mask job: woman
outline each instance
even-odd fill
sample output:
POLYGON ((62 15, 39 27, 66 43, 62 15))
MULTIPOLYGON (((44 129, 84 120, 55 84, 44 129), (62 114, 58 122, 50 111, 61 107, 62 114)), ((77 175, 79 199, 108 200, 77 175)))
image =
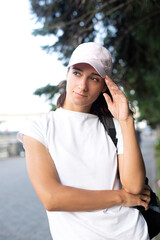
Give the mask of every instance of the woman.
POLYGON ((72 54, 68 67, 66 92, 64 92, 58 101, 59 108, 54 112, 51 112, 46 116, 31 122, 19 135, 19 139, 23 142, 26 153, 26 159, 29 176, 37 194, 42 202, 47 211, 51 233, 54 240, 117 240, 115 239, 123 240, 126 236, 128 239, 145 240, 149 239, 147 227, 146 223, 139 211, 131 206, 141 205, 147 210, 150 199, 150 192, 145 186, 145 169, 141 153, 136 138, 134 126, 134 122, 129 110, 127 98, 114 82, 109 78, 111 71, 111 56, 107 49, 96 43, 90 42, 79 45, 72 54), (114 122, 118 139, 117 150, 97 116, 102 114, 104 115, 111 114, 114 118, 114 122), (119 169, 120 181, 117 175, 117 169, 119 169))

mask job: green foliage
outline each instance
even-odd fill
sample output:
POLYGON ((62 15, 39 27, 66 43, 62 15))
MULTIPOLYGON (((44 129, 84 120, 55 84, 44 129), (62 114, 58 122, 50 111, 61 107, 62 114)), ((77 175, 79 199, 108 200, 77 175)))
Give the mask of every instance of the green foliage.
MULTIPOLYGON (((44 87, 38 89, 33 93, 36 95, 40 96, 45 95, 48 102, 49 101, 50 101, 58 94, 59 90, 58 85, 54 86, 49 84, 44 87)), ((55 105, 51 102, 50 103, 51 109, 53 112, 56 108, 56 105, 55 105)))
MULTIPOLYGON (((160 120, 160 116, 159 112, 160 106, 160 96, 159 92, 160 88, 160 69, 159 65, 160 59, 160 36, 159 32, 160 20, 160 2, 155 0, 107 0, 77 0, 73 1, 69 0, 30 0, 32 12, 36 15, 37 21, 41 22, 41 28, 33 30, 34 35, 54 35, 58 39, 49 46, 43 46, 43 49, 49 52, 55 51, 59 53, 59 59, 66 65, 72 52, 76 46, 83 42, 94 41, 100 42, 112 52, 113 60, 113 78, 124 82, 124 87, 129 100, 138 106, 141 114, 139 120, 145 119, 154 127, 160 120)), ((46 87, 42 88, 39 95, 49 93, 48 98, 51 99, 57 90, 55 85, 52 91, 46 87)))
POLYGON ((156 153, 159 154, 160 154, 160 139, 158 139, 156 145, 155 144, 156 153))
POLYGON ((54 86, 53 86, 49 84, 44 87, 37 89, 34 93, 35 95, 39 95, 40 96, 44 94, 46 95, 47 99, 48 100, 52 100, 55 95, 58 91, 58 85, 54 86))

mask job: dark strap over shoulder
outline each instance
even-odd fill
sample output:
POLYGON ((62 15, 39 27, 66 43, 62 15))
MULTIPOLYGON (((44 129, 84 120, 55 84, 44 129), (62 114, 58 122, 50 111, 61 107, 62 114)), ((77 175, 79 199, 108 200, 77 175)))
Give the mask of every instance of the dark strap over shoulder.
MULTIPOLYGON (((155 193, 151 190, 151 200, 149 204, 149 209, 146 211, 144 211, 144 208, 140 206, 136 206, 135 208, 139 209, 141 212, 143 216, 146 221, 147 222, 149 235, 151 239, 157 235, 160 231, 160 202, 158 198, 155 193)), ((99 118, 102 123, 103 124, 105 129, 108 133, 116 147, 117 147, 116 131, 114 123, 113 118, 109 116, 110 117, 103 116, 99 116, 99 118)), ((148 186, 148 180, 146 177, 146 183, 148 186)), ((119 171, 117 171, 119 179, 119 171)))
POLYGON ((117 148, 117 144, 116 131, 113 119, 111 116, 104 116, 103 115, 99 116, 99 118, 100 120, 104 126, 105 130, 109 133, 108 134, 111 138, 116 148, 117 148))

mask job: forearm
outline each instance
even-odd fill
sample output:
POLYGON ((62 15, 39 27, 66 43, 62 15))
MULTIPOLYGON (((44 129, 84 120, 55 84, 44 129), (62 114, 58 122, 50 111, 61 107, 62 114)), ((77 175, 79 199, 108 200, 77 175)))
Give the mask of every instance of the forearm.
POLYGON ((129 206, 144 205, 144 201, 140 201, 139 196, 133 195, 133 196, 125 192, 123 189, 119 190, 88 190, 76 188, 68 186, 62 185, 53 160, 50 155, 47 149, 41 143, 36 140, 32 138, 27 136, 23 136, 23 140, 26 153, 26 163, 29 176, 35 190, 40 199, 44 206, 48 211, 91 211, 103 209, 114 206, 121 205, 129 206))
POLYGON ((121 195, 121 191, 119 190, 113 191, 115 190, 87 190, 61 185, 60 185, 52 192, 50 192, 50 194, 48 198, 44 203, 45 208, 49 211, 91 211, 103 209, 114 206, 123 204, 123 199, 121 195))
POLYGON ((47 149, 40 143, 32 138, 24 135, 23 139, 26 152, 26 163, 29 176, 33 186, 37 194, 45 208, 49 211, 90 211, 102 209, 117 205, 121 205, 123 201, 122 202, 121 190, 114 191, 106 190, 95 190, 95 191, 76 188, 68 186, 62 185, 59 178, 54 162, 49 153, 47 149))
POLYGON ((122 184, 126 191, 130 192, 134 194, 140 193, 144 186, 145 176, 145 168, 144 163, 140 149, 137 140, 134 127, 134 121, 132 117, 130 116, 128 120, 129 121, 120 122, 121 130, 122 130, 123 140, 124 146, 123 159, 120 159, 120 175, 122 184))
MULTIPOLYGON (((58 184, 56 188, 53 183, 53 187, 51 191, 50 192, 48 188, 44 190, 47 191, 47 195, 45 196, 49 196, 43 204, 47 211, 65 211, 69 212, 86 211, 92 211, 104 209, 109 208, 115 206, 122 206, 129 207, 138 206, 142 206, 146 209, 147 209, 150 198, 149 199, 150 194, 148 190, 148 192, 144 191, 140 194, 136 195, 128 193, 123 189, 119 190, 87 190, 71 187, 58 184), (146 202, 146 196, 148 196, 147 199, 148 199, 146 202)), ((44 197, 45 193, 44 191, 43 194, 43 199, 44 197)))

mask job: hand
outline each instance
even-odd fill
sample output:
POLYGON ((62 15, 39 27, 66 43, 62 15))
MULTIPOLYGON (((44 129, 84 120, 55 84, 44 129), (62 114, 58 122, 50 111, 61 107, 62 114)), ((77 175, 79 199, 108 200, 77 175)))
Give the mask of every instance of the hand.
POLYGON ((125 95, 117 85, 107 76, 106 75, 105 80, 106 84, 112 96, 113 100, 113 102, 110 97, 107 93, 105 93, 103 94, 108 106, 109 111, 110 111, 114 118, 115 118, 119 121, 126 121, 130 115, 129 112, 129 111, 128 101, 125 95))
POLYGON ((151 199, 150 198, 150 190, 148 186, 146 184, 144 188, 144 189, 141 194, 136 195, 132 194, 131 194, 127 192, 123 189, 120 190, 122 195, 123 202, 122 206, 132 207, 139 206, 143 206, 145 209, 146 211, 148 208, 148 206, 151 199))

